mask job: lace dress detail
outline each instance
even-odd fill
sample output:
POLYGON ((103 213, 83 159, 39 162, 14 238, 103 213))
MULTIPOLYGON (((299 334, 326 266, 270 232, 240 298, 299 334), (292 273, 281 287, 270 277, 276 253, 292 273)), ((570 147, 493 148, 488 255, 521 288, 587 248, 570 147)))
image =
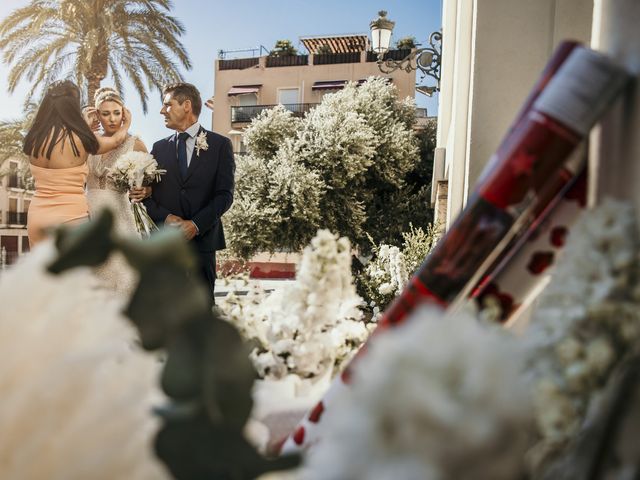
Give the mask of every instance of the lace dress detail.
MULTIPOLYGON (((89 209, 89 216, 94 217, 104 208, 109 208, 114 216, 113 233, 118 236, 139 236, 128 197, 128 193, 116 190, 112 182, 106 175, 120 156, 133 150, 136 138, 130 135, 121 146, 103 155, 89 155, 87 162, 89 169, 87 180, 87 198, 89 209)), ((94 270, 105 287, 125 295, 130 295, 137 281, 136 275, 121 254, 114 254, 109 260, 94 270)))

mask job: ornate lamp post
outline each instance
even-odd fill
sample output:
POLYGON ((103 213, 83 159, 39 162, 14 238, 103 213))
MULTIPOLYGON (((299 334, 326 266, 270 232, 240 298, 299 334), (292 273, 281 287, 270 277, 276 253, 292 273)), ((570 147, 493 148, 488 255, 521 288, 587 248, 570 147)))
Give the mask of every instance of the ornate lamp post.
POLYGON ((379 11, 378 18, 370 23, 372 48, 378 57, 377 63, 381 72, 388 73, 401 69, 407 72, 418 70, 422 73, 421 80, 428 76, 436 80, 436 86, 419 86, 417 90, 430 96, 435 92, 439 91, 440 79, 441 49, 442 34, 439 30, 430 34, 429 41, 430 47, 415 49, 403 59, 397 60, 385 56, 389 49, 392 31, 395 23, 386 17, 387 11, 379 11))

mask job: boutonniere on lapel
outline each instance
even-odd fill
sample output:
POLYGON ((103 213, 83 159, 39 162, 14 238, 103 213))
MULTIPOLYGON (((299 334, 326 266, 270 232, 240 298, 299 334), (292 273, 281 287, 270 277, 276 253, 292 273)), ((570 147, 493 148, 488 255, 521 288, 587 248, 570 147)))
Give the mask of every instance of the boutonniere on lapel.
POLYGON ((195 143, 195 147, 197 156, 199 156, 201 150, 205 150, 204 151, 208 150, 209 145, 208 145, 206 136, 206 132, 202 131, 196 136, 195 143))

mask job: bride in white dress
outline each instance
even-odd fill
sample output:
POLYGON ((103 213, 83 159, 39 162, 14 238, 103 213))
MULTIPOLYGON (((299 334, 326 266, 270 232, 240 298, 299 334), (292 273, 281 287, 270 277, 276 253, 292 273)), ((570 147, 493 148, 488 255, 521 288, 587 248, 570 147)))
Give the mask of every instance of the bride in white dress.
MULTIPOLYGON (((139 236, 131 206, 129 201, 140 201, 151 193, 151 187, 135 188, 128 192, 122 192, 116 189, 107 175, 120 156, 131 151, 147 152, 147 148, 139 138, 129 135, 125 142, 119 147, 103 155, 89 155, 87 162, 89 169, 86 190, 90 218, 94 216, 105 207, 110 209, 114 216, 114 234, 120 236, 139 236)), ((111 136, 121 127, 124 104, 118 92, 109 86, 97 90, 95 94, 95 107, 86 109, 85 114, 91 127, 95 129, 102 126, 103 136, 111 136)), ((133 289, 136 278, 123 257, 116 255, 96 270, 97 275, 105 287, 128 295, 133 289)))

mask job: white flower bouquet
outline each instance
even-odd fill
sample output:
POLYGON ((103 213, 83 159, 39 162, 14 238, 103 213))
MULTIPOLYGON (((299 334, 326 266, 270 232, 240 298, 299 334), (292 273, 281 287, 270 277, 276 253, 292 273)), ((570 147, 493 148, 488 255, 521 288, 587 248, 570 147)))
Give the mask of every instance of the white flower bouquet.
MULTIPOLYGON (((130 151, 119 157, 111 169, 107 173, 108 178, 112 181, 116 189, 124 193, 135 187, 141 187, 150 185, 151 183, 160 181, 162 176, 167 170, 159 169, 157 162, 150 153, 142 152, 130 151)), ((145 207, 142 203, 132 200, 131 205, 137 228, 141 236, 148 237, 152 232, 159 229, 148 214, 145 207)))

